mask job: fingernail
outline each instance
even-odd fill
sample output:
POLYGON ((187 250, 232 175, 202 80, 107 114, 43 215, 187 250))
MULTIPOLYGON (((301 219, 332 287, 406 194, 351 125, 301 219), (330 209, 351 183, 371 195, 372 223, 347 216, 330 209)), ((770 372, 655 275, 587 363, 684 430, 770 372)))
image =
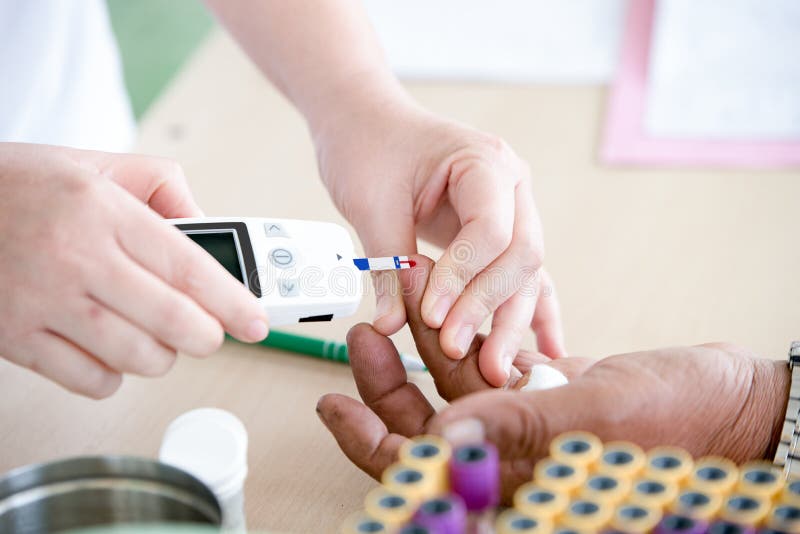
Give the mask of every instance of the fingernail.
POLYGON ((389 315, 392 310, 392 299, 386 296, 382 296, 378 298, 376 305, 375 318, 374 320, 376 321, 385 316, 389 315))
POLYGON ((461 357, 462 356, 466 355, 467 351, 472 340, 474 336, 474 329, 472 325, 467 324, 460 327, 455 337, 455 342, 456 346, 460 352, 461 357))
POLYGON ((443 295, 438 297, 437 297, 431 309, 429 318, 433 325, 429 325, 435 328, 441 327, 450 309, 451 303, 449 295, 443 295))
POLYGON ((263 320, 257 319, 249 324, 245 332, 246 336, 251 340, 255 342, 260 341, 266 338, 269 332, 267 324, 263 320))
POLYGON ((507 378, 510 377, 511 372, 511 368, 513 364, 514 359, 514 355, 511 353, 507 353, 503 355, 502 367, 507 378))

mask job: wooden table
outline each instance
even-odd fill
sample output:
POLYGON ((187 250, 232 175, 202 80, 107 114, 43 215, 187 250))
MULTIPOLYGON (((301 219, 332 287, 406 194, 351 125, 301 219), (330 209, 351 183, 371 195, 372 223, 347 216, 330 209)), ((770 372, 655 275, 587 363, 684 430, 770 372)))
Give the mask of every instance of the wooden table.
MULTIPOLYGON (((574 354, 598 356, 658 346, 726 340, 744 344, 770 357, 783 357, 790 339, 800 337, 799 220, 800 172, 790 172, 624 169, 604 167, 596 159, 606 92, 600 87, 541 87, 416 83, 408 85, 415 96, 433 110, 502 135, 534 168, 536 193, 548 242, 547 265, 558 283, 570 349, 574 354)), ((127 453, 155 456, 166 424, 183 411, 202 406, 217 406, 235 412, 246 424, 250 437, 247 511, 250 527, 295 532, 332 532, 345 515, 358 508, 371 482, 345 459, 313 412, 318 396, 331 391, 355 394, 348 367, 229 342, 219 353, 205 362, 182 358, 167 378, 152 380, 129 378, 115 397, 98 403, 73 396, 28 372, 0 362, 0 470, 42 460, 87 453, 127 453)), ((201 205, 209 215, 242 215, 309 218, 343 222, 318 181, 314 153, 301 117, 266 83, 228 39, 216 33, 143 121, 139 150, 175 158, 183 164, 201 205)), ((357 318, 328 324, 305 324, 303 333, 341 340, 354 321, 370 319, 373 301, 368 296, 357 318)), ((396 336, 400 348, 413 349, 407 332, 396 336)), ((425 377, 419 380, 430 391, 425 377)))

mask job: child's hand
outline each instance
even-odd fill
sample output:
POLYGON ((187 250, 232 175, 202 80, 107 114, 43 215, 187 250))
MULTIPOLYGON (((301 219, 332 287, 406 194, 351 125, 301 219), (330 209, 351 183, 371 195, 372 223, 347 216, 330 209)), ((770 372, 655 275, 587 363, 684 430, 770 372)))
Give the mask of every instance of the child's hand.
MULTIPOLYGON (((541 227, 533 197, 528 166, 501 139, 431 115, 410 104, 393 102, 352 111, 322 124, 315 132, 322 176, 340 210, 356 228, 369 256, 414 253, 418 236, 447 248, 433 270, 422 304, 422 315, 427 326, 441 330, 439 343, 450 358, 463 358, 479 326, 494 312, 491 332, 482 348, 481 367, 487 380, 497 387, 505 382, 524 333, 531 323, 537 335, 539 351, 552 358, 565 355, 558 306, 553 287, 542 266, 544 250, 541 227)), ((404 309, 390 273, 375 279, 378 298, 375 328, 387 336, 404 325, 404 309)))
POLYGON ((122 372, 151 376, 166 373, 179 351, 202 357, 216 351, 223 339, 223 327, 241 340, 258 341, 267 335, 266 315, 253 296, 206 252, 158 217, 184 217, 200 215, 180 168, 169 160, 131 155, 117 155, 37 145, 0 143, 0 356, 46 376, 73 391, 97 398, 112 394, 119 386, 122 372))
MULTIPOLYGON (((407 295, 409 323, 420 353, 430 371, 441 396, 453 404, 438 414, 414 384, 409 383, 392 342, 368 325, 354 326, 347 339, 353 374, 364 404, 339 394, 325 395, 318 404, 319 415, 350 460, 376 479, 389 464, 397 460, 397 451, 407 437, 427 433, 440 433, 446 425, 469 417, 481 420, 488 436, 501 453, 504 493, 508 499, 518 485, 531 479, 534 463, 548 453, 549 442, 561 432, 579 429, 594 432, 603 440, 632 440, 645 448, 665 443, 685 447, 694 455, 719 454, 740 461, 766 457, 781 427, 789 380, 785 363, 755 359, 744 350, 722 344, 658 350, 610 357, 596 362, 578 357, 549 361, 542 356, 521 352, 517 357, 510 385, 513 389, 520 374, 536 362, 556 367, 570 379, 569 385, 542 391, 502 391, 489 388, 478 372, 476 358, 481 339, 476 339, 466 359, 456 362, 445 357, 439 348, 436 330, 429 330, 413 310, 419 309, 425 276, 404 270, 400 275, 407 295)), ((422 258, 415 258, 423 269, 431 265, 422 258)))

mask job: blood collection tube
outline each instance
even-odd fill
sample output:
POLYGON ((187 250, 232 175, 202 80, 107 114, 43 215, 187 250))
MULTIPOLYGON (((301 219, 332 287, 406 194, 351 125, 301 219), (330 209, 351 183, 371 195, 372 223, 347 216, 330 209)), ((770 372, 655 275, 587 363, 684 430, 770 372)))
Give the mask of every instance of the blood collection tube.
POLYGON ((737 485, 737 490, 745 494, 756 495, 766 497, 771 499, 780 492, 784 484, 784 480, 780 469, 768 462, 762 461, 745 463, 739 469, 739 477, 737 485))
POLYGON ((660 509, 636 503, 624 503, 616 508, 612 517, 610 524, 610 528, 614 531, 629 534, 647 534, 651 532, 659 522, 662 515, 660 509))
POLYGON ((738 470, 734 462, 725 458, 721 457, 708 456, 700 459, 696 462, 693 470, 688 480, 688 484, 690 487, 711 493, 726 494, 731 491, 738 481, 739 475, 738 470))
POLYGON ((570 502, 566 510, 559 518, 559 524, 567 527, 585 530, 592 532, 600 532, 603 528, 611 519, 613 512, 613 508, 606 504, 598 501, 582 498, 577 498, 570 502))
POLYGON ((414 503, 401 494, 388 490, 383 487, 377 487, 369 492, 365 498, 364 504, 366 513, 372 517, 381 521, 388 525, 396 527, 408 521, 414 513, 416 507, 414 503))
POLYGON ((559 492, 539 486, 533 482, 529 482, 519 487, 515 493, 513 499, 514 507, 519 511, 530 516, 551 519, 562 513, 566 508, 569 502, 567 494, 559 492))
POLYGON ((600 472, 590 475, 578 492, 579 496, 599 501, 615 506, 624 500, 630 492, 631 488, 631 481, 627 479, 600 472))
POLYGON ((340 531, 343 534, 362 534, 366 533, 387 534, 391 532, 389 527, 381 521, 370 516, 363 512, 357 512, 349 516, 344 522, 340 531))
POLYGON ((450 444, 441 437, 429 435, 424 435, 413 438, 402 445, 399 451, 399 459, 400 463, 419 470, 428 473, 435 483, 437 492, 443 494, 449 492, 449 464, 452 454, 450 444))
POLYGON ((768 498, 738 493, 734 493, 726 498, 719 514, 722 519, 739 524, 750 525, 755 527, 760 525, 770 511, 771 503, 768 498))
POLYGON ((449 494, 444 496, 433 498, 422 502, 414 515, 413 522, 424 527, 437 534, 462 534, 466 531, 467 521, 467 513, 465 503, 459 495, 449 494))
POLYGON ((714 493, 710 493, 690 488, 681 491, 676 498, 669 506, 671 512, 680 516, 685 516, 704 521, 709 522, 716 516, 722 505, 722 497, 714 493))
POLYGON ((500 480, 498 451, 494 445, 490 443, 463 445, 454 450, 450 464, 450 484, 452 492, 462 497, 468 511, 481 511, 497 505, 500 497, 500 480))
POLYGON ((596 532, 590 530, 564 526, 560 525, 553 529, 553 534, 596 534, 596 532))
POLYGON ((705 532, 708 534, 756 534, 757 530, 751 526, 742 525, 722 520, 724 521, 716 521, 711 524, 705 532))
POLYGON ((539 486, 569 495, 576 491, 585 481, 587 477, 587 472, 586 468, 578 465, 571 465, 549 457, 541 460, 537 463, 534 469, 534 480, 539 486))
POLYGON ((654 530, 654 534, 706 534, 708 527, 708 522, 706 521, 678 514, 672 514, 664 517, 654 530))
POLYGON ((800 507, 794 504, 780 503, 772 508, 766 521, 767 528, 777 531, 792 534, 800 533, 800 507))
POLYGON ((552 527, 552 522, 548 519, 526 514, 514 509, 507 509, 499 514, 495 522, 495 530, 496 534, 550 534, 552 527))
POLYGON ((784 485, 779 495, 779 501, 781 502, 794 504, 800 507, 800 479, 789 479, 784 485))
POLYGON ((432 497, 436 496, 436 486, 435 482, 430 475, 422 471, 404 465, 399 463, 395 463, 389 467, 383 472, 381 481, 384 487, 389 491, 400 495, 406 498, 413 504, 415 504, 432 497))
POLYGON ((676 447, 665 447, 655 447, 648 452, 643 475, 644 477, 659 480, 680 484, 692 473, 693 463, 691 455, 683 449, 676 447))
POLYGON ((632 479, 639 475, 644 467, 646 462, 646 456, 643 450, 637 445, 632 443, 620 441, 605 443, 602 454, 597 463, 597 471, 607 473, 622 478, 632 479))
POLYGON ((676 484, 672 482, 650 478, 641 478, 634 481, 629 498, 631 502, 639 503, 644 505, 658 508, 662 510, 676 498, 678 494, 678 488, 676 484))
POLYGON ((589 470, 601 456, 603 451, 603 445, 599 438, 590 433, 581 431, 574 431, 561 434, 552 440, 550 444, 550 456, 558 461, 572 465, 579 465, 589 470))
POLYGON ((400 528, 395 534, 437 534, 424 526, 416 523, 408 523, 400 528))

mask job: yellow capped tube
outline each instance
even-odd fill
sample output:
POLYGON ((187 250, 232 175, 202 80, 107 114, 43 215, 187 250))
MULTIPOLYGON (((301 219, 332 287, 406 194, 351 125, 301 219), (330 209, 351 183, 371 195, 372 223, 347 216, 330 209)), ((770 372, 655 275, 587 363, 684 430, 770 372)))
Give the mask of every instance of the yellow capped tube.
POLYGON ((800 506, 787 503, 779 503, 773 507, 768 516, 766 524, 769 528, 790 534, 800 534, 800 506))
POLYGON ((533 482, 529 482, 519 487, 514 495, 513 502, 516 509, 522 513, 535 517, 547 518, 551 519, 562 513, 566 508, 569 502, 567 494, 542 487, 533 482))
POLYGON ((540 486, 558 492, 566 494, 571 494, 584 483, 587 477, 587 471, 585 467, 578 465, 570 464, 558 461, 549 457, 541 460, 537 463, 534 469, 534 481, 540 486))
POLYGON ((696 463, 688 481, 690 487, 711 493, 715 493, 723 495, 729 493, 733 489, 737 482, 739 477, 738 469, 733 461, 720 457, 709 456, 699 459, 696 463))
POLYGON ((771 507, 771 502, 768 498, 740 493, 734 493, 726 498, 721 509, 720 516, 725 520, 742 525, 759 526, 767 516, 771 507))
POLYGON ((745 463, 739 469, 739 477, 737 485, 737 490, 745 494, 761 496, 771 499, 777 495, 783 487, 784 483, 782 471, 773 464, 763 461, 745 463))
POLYGON ((414 504, 433 497, 437 495, 437 489, 436 482, 428 473, 399 463, 395 463, 386 469, 383 474, 381 480, 384 487, 389 491, 400 495, 404 497, 414 504))
POLYGON ((343 534, 362 534, 366 533, 389 534, 393 531, 388 526, 379 520, 372 517, 362 511, 350 515, 344 522, 340 531, 343 534))
POLYGON ((585 498, 602 502, 615 506, 627 498, 631 489, 631 481, 627 479, 614 476, 610 474, 601 472, 590 475, 585 483, 579 491, 578 495, 585 498))
POLYGON ((646 462, 646 456, 642 448, 633 443, 620 441, 606 443, 602 454, 597 463, 597 471, 608 473, 621 478, 633 479, 640 474, 644 467, 646 462))
POLYGON ((595 464, 602 454, 603 450, 602 442, 594 435, 590 433, 581 431, 573 431, 561 434, 552 440, 550 444, 550 456, 558 461, 572 465, 577 465, 589 469, 595 464))
POLYGON ((676 483, 680 485, 692 472, 693 464, 693 460, 690 454, 682 448, 665 446, 661 447, 655 447, 648 452, 644 470, 643 477, 676 483))
POLYGON ((400 463, 427 473, 434 479, 438 493, 447 493, 449 489, 449 464, 452 454, 452 449, 448 442, 439 436, 423 435, 411 439, 403 444, 399 450, 399 459, 400 463))
POLYGON ((388 525, 393 526, 399 526, 409 520, 413 515, 416 509, 416 503, 410 501, 404 496, 398 493, 390 491, 383 487, 377 487, 369 492, 365 498, 365 510, 368 515, 383 522, 388 525))
POLYGON ((716 516, 722 505, 723 500, 720 495, 691 488, 686 488, 679 493, 677 497, 669 506, 670 511, 675 514, 689 517, 698 520, 709 522, 716 516))
POLYGON ((610 524, 611 529, 628 534, 648 534, 654 529, 661 519, 662 513, 660 509, 642 504, 636 503, 625 503, 616 508, 610 524))
POLYGON ((611 519, 613 514, 613 507, 599 501, 581 498, 577 498, 570 502, 567 508, 558 521, 559 526, 578 529, 593 532, 600 532, 608 523, 611 519))
POLYGON ((495 522, 495 530, 497 534, 551 534, 552 530, 552 523, 549 519, 528 515, 514 509, 508 509, 499 514, 495 522))
POLYGON ((632 489, 629 498, 629 502, 636 503, 662 510, 674 500, 678 494, 678 487, 676 483, 664 480, 660 480, 652 478, 640 478, 633 482, 632 489))

